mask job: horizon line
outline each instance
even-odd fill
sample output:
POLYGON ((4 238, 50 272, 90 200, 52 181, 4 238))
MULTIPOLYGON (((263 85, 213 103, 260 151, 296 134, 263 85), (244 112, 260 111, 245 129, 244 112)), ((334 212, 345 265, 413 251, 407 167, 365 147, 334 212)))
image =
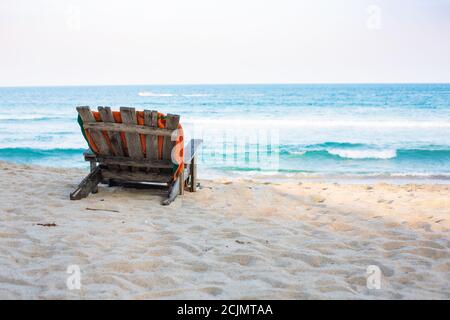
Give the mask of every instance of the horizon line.
POLYGON ((450 82, 285 82, 287 83, 281 82, 253 83, 250 82, 246 83, 158 83, 151 83, 143 84, 145 83, 131 84, 72 84, 54 85, 50 84, 40 85, 0 85, 0 88, 39 88, 62 87, 110 87, 117 86, 115 87, 126 86, 228 86, 253 85, 257 86, 272 85, 450 85, 450 82))

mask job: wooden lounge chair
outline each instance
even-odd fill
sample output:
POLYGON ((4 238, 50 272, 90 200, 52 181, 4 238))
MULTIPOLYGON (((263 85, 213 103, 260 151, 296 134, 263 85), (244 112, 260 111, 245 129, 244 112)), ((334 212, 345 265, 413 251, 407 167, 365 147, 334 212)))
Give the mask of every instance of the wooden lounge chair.
POLYGON ((180 116, 171 114, 164 115, 155 111, 137 111, 133 108, 121 107, 119 112, 114 112, 108 107, 98 107, 98 112, 91 112, 90 107, 77 107, 79 124, 90 148, 84 154, 85 160, 90 162, 90 172, 70 195, 70 200, 78 200, 86 197, 91 193, 98 192, 98 184, 102 182, 111 185, 124 185, 131 183, 153 183, 168 188, 168 195, 161 203, 168 206, 179 194, 183 194, 188 185, 190 192, 195 192, 197 187, 196 177, 197 173, 196 154, 203 140, 192 139, 184 148, 183 133, 179 121, 180 116))

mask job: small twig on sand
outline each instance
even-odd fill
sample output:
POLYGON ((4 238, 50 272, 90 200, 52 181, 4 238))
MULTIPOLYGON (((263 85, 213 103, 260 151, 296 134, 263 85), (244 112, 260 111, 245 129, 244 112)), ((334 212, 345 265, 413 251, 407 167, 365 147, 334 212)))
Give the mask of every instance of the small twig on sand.
POLYGON ((54 223, 37 223, 37 225, 42 226, 49 227, 53 227, 58 226, 54 223))
POLYGON ((87 207, 86 210, 97 211, 105 211, 119 213, 119 211, 117 210, 108 209, 92 208, 87 207))

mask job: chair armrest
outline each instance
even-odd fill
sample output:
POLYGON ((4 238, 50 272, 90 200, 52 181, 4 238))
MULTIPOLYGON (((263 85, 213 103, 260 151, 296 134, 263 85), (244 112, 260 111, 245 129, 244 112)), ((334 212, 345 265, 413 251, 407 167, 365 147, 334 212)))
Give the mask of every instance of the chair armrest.
POLYGON ((90 150, 92 149, 86 149, 83 153, 85 160, 86 161, 91 161, 96 159, 96 155, 90 150))
POLYGON ((191 139, 187 146, 185 147, 184 152, 184 163, 186 164, 190 164, 193 158, 194 158, 203 142, 203 140, 201 139, 191 139))

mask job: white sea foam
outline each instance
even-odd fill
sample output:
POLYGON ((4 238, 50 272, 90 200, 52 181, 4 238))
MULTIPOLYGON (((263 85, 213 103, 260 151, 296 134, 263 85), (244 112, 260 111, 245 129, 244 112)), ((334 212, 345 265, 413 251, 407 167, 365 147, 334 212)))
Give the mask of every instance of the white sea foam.
POLYGON ((303 155, 308 151, 289 151, 289 154, 294 155, 303 155))
POLYGON ((174 94, 168 93, 159 93, 149 92, 143 91, 145 92, 139 92, 138 95, 142 97, 170 97, 174 96, 174 94))
POLYGON ((362 149, 358 150, 340 149, 331 149, 326 151, 330 154, 336 155, 343 158, 358 159, 391 159, 397 157, 397 151, 394 149, 371 150, 367 149, 362 150, 362 149))

